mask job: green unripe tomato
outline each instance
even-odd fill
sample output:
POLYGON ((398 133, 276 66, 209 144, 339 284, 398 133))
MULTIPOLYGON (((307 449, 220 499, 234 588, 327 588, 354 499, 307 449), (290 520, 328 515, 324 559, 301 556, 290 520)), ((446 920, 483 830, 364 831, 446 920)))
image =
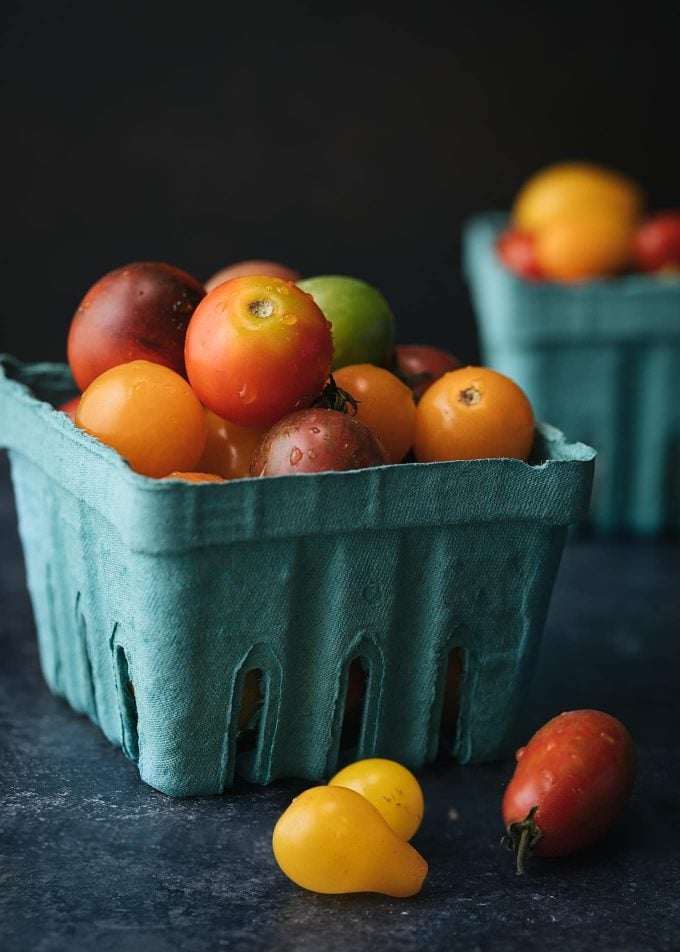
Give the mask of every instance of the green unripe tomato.
POLYGON ((369 363, 381 366, 389 362, 394 342, 394 316, 386 300, 378 290, 362 280, 343 276, 319 276, 298 281, 298 287, 310 294, 332 326, 334 345, 333 370, 352 364, 369 363))

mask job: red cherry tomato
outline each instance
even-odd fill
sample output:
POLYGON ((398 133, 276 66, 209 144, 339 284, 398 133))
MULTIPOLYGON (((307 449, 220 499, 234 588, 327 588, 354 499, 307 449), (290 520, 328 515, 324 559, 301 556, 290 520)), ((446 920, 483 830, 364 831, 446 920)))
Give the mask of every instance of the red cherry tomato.
POLYGON ((255 476, 267 476, 319 472, 331 470, 342 471, 387 464, 387 458, 384 449, 370 429, 349 415, 333 410, 319 408, 300 411, 284 418, 264 435, 251 464, 251 473, 255 476))
POLYGON ((680 270, 680 210, 662 212, 650 217, 639 226, 634 239, 634 254, 636 262, 643 271, 652 272, 664 270, 680 270))
POLYGON ((544 275, 536 259, 535 240, 533 235, 513 228, 508 228, 497 240, 497 252, 504 265, 516 274, 525 279, 534 281, 542 279, 544 275))
POLYGON ((530 848, 536 856, 561 856, 580 850, 602 837, 622 813, 632 789, 635 773, 635 749, 629 733, 620 722, 608 714, 591 709, 564 713, 545 724, 516 755, 517 766, 503 798, 502 811, 507 833, 506 843, 517 852, 517 872, 522 874, 524 854, 530 848))
POLYGON ((67 345, 68 359, 76 384, 83 391, 93 380, 112 367, 139 359, 161 364, 184 376, 184 341, 188 322, 196 306, 206 292, 196 279, 180 269, 164 263, 142 262, 128 265, 108 273, 93 285, 83 299, 71 323, 67 345))
POLYGON ((294 283, 300 280, 302 276, 296 271, 285 265, 267 260, 249 260, 233 264, 218 271, 205 282, 206 291, 211 291, 220 284, 237 277, 251 275, 265 275, 294 283))
POLYGON ((395 349, 394 356, 396 370, 398 374, 412 389, 414 396, 417 401, 429 387, 438 379, 448 372, 462 367, 462 363, 457 357, 442 349, 427 345, 398 345, 395 349))
POLYGON ((67 401, 58 407, 59 411, 66 413, 74 424, 76 421, 76 413, 80 402, 81 396, 79 395, 67 401))
POLYGON ((268 427, 295 410, 309 406, 320 393, 329 375, 332 360, 333 346, 330 325, 311 297, 291 283, 261 275, 236 278, 220 285, 206 296, 194 313, 187 330, 185 353, 187 371, 192 387, 205 406, 218 416, 242 427, 268 427))

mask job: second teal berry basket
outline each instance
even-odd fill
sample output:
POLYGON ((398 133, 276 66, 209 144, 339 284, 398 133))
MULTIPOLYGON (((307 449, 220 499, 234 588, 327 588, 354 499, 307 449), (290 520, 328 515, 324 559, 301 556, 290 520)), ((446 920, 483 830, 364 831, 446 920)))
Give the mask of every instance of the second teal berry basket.
POLYGON ((53 408, 74 393, 69 371, 61 365, 24 365, 0 357, 0 445, 9 448, 21 536, 44 676, 51 690, 88 717, 136 763, 143 781, 172 796, 220 793, 239 775, 263 785, 281 776, 320 780, 337 769, 350 663, 358 657, 369 672, 356 757, 387 756, 416 768, 437 755, 448 661, 454 648, 461 651, 463 667, 456 735, 449 749, 462 762, 490 760, 505 752, 530 678, 568 525, 586 516, 595 454, 587 445, 569 443, 552 427, 540 426, 532 464, 507 459, 391 466, 348 472, 252 479, 201 485, 147 479, 132 472, 118 454, 89 437, 53 408), (265 695, 253 748, 239 753, 239 714, 246 673, 262 670, 265 695))
POLYGON ((566 432, 576 433, 598 450, 598 462, 591 510, 593 526, 604 531, 624 530, 643 535, 680 530, 680 400, 677 393, 680 376, 680 278, 635 275, 574 285, 524 281, 507 270, 500 261, 494 244, 509 220, 504 213, 487 213, 470 220, 464 232, 464 270, 469 284, 478 325, 484 363, 514 379, 526 391, 540 419, 549 419, 566 432))

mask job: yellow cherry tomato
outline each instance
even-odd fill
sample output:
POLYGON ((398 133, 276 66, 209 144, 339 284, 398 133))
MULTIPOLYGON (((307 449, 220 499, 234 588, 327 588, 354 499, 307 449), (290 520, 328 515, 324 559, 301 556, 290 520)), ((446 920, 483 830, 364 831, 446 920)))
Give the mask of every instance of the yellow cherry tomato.
POLYGON ((241 478, 250 475, 250 464, 256 449, 265 430, 241 427, 223 419, 206 409, 207 435, 204 451, 197 466, 203 471, 218 474, 225 479, 241 478))
POLYGON ((324 786, 308 789, 295 799, 277 822, 273 835, 273 850, 277 863, 286 876, 298 885, 311 891, 329 894, 372 892, 402 898, 414 895, 421 890, 428 868, 427 863, 413 847, 396 835, 372 804, 364 797, 352 790, 343 787, 324 786))
POLYGON ((422 790, 416 778, 407 768, 392 760, 377 758, 368 758, 351 764, 340 771, 329 781, 329 785, 343 787, 354 790, 372 803, 388 824, 400 838, 407 841, 411 839, 421 824, 424 811, 424 802, 422 790))
POLYGON ((546 167, 531 177, 519 191, 512 212, 514 224, 522 231, 536 232, 552 222, 565 216, 571 216, 599 209, 603 211, 621 215, 631 221, 639 215, 643 206, 642 192, 634 182, 616 171, 585 162, 564 162, 546 167))
POLYGON ((594 208, 572 216, 567 215, 548 224, 535 235, 534 246, 536 264, 546 277, 554 280, 568 282, 615 275, 631 264, 635 230, 634 223, 625 215, 615 211, 594 208))
POLYGON ((76 412, 76 424, 91 435, 119 452, 136 472, 150 477, 161 478, 175 472, 193 472, 204 448, 206 437, 206 423, 203 408, 186 380, 168 367, 144 360, 136 360, 109 369, 94 380, 83 393, 76 412))

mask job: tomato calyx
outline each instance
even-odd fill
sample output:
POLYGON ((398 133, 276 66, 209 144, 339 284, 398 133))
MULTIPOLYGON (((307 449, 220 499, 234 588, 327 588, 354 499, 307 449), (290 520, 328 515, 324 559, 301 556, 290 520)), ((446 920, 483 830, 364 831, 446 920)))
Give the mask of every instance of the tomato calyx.
POLYGON ((508 850, 516 854, 516 876, 525 874, 524 861, 526 854, 535 848, 543 837, 543 833, 533 818, 539 809, 538 805, 533 805, 524 820, 514 822, 509 824, 501 842, 508 850))
POLYGON ((332 374, 330 374, 329 379, 322 392, 312 405, 312 407, 324 409, 328 409, 355 416, 357 412, 359 403, 349 392, 338 386, 332 374))

